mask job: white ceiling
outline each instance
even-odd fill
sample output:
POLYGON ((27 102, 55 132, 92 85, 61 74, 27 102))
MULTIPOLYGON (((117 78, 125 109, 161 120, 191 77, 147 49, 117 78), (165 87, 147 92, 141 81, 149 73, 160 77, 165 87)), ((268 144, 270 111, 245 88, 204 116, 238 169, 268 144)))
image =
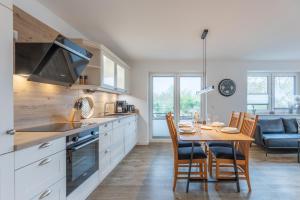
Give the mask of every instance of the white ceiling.
POLYGON ((300 0, 295 0, 38 0, 43 4, 72 25, 91 39, 102 43, 126 60, 159 60, 164 59, 171 60, 202 59, 202 43, 200 36, 203 29, 207 27, 210 31, 207 38, 208 58, 215 60, 300 60, 300 0))

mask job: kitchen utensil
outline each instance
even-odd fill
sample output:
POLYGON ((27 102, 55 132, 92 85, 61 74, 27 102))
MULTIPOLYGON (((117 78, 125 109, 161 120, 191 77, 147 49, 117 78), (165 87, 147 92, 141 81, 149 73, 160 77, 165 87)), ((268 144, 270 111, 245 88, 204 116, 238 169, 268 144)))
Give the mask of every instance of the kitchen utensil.
POLYGON ((85 119, 89 118, 93 115, 94 111, 94 103, 92 98, 90 97, 85 97, 81 98, 82 105, 81 108, 81 117, 85 119))
POLYGON ((82 99, 80 99, 82 98, 78 99, 75 103, 73 108, 72 109, 69 119, 69 121, 73 122, 77 122, 81 120, 81 114, 82 114, 81 110, 82 106, 82 99))

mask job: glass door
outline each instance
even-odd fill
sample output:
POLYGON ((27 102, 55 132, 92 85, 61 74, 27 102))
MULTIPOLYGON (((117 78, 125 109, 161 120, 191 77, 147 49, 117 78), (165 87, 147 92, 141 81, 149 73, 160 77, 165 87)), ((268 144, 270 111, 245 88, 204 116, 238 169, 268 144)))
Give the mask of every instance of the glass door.
POLYGON ((174 104, 175 106, 175 100, 174 96, 175 92, 175 77, 173 76, 152 76, 152 89, 151 93, 152 99, 151 119, 152 123, 151 124, 152 136, 155 138, 160 138, 169 137, 169 134, 167 125, 165 119, 166 113, 170 112, 174 113, 175 109, 174 104))
POLYGON ((195 111, 199 113, 200 116, 201 112, 201 103, 200 96, 195 94, 197 93, 196 92, 201 90, 201 77, 199 76, 180 76, 179 79, 180 84, 179 85, 180 89, 179 96, 179 121, 193 121, 195 111))
POLYGON ((192 75, 172 74, 168 75, 164 74, 154 74, 156 75, 151 75, 150 80, 150 130, 153 139, 162 138, 169 138, 169 131, 167 126, 165 117, 168 112, 172 112, 174 115, 175 123, 178 123, 180 121, 192 121, 195 112, 200 112, 201 107, 201 103, 200 96, 195 93, 201 90, 201 75, 192 75))

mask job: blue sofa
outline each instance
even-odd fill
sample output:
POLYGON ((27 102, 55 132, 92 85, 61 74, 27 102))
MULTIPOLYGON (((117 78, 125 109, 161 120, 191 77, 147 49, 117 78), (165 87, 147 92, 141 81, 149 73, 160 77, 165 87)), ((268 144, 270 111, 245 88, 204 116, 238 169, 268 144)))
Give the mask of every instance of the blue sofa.
POLYGON ((265 119, 259 120, 257 125, 255 137, 255 143, 265 148, 266 152, 266 156, 270 149, 298 149, 299 151, 300 139, 300 135, 298 132, 298 124, 296 119, 294 118, 290 119, 280 118, 278 119, 265 119))

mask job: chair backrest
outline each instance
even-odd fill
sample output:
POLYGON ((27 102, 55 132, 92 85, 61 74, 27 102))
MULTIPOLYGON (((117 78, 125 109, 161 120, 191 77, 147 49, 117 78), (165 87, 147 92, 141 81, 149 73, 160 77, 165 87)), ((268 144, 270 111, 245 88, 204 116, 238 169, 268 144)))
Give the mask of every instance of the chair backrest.
POLYGON ((166 119, 169 131, 170 136, 172 140, 172 143, 174 155, 174 159, 176 160, 178 156, 178 141, 176 127, 174 123, 174 120, 171 112, 169 112, 168 114, 167 112, 166 119))
MULTIPOLYGON (((247 113, 244 113, 243 115, 243 119, 241 128, 240 132, 252 138, 254 138, 254 135, 258 119, 258 116, 256 115, 251 114, 247 113)), ((246 157, 247 160, 251 143, 252 142, 239 142, 238 146, 238 150, 242 152, 246 157)))
POLYGON ((231 117, 229 124, 229 127, 239 128, 240 123, 242 115, 242 113, 240 112, 232 112, 231 117))

